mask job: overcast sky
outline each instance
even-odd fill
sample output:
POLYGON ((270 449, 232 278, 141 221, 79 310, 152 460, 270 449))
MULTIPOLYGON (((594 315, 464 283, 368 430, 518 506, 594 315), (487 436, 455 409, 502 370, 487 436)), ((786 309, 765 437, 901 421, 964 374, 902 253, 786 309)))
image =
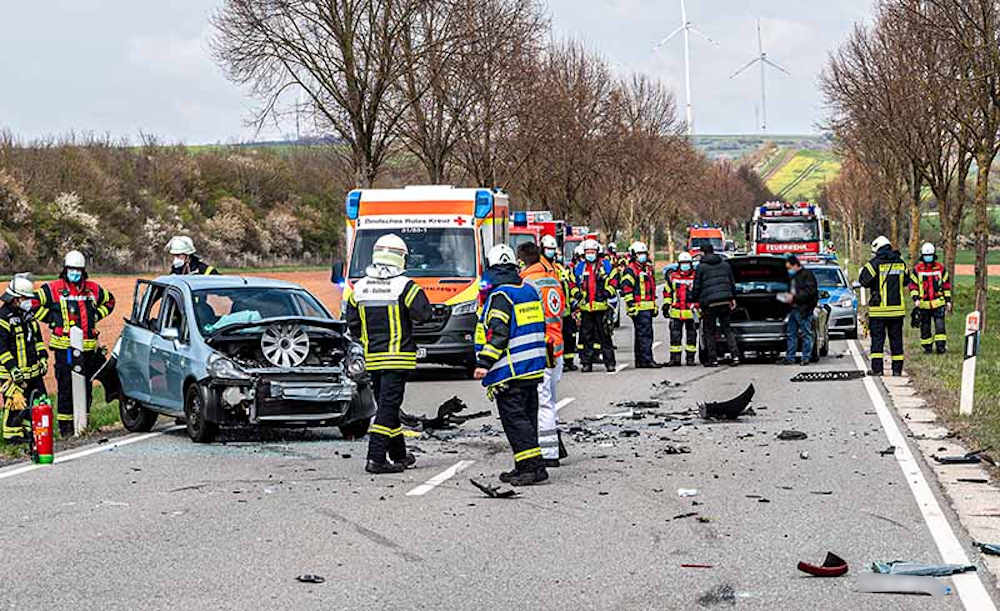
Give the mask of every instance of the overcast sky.
MULTIPOLYGON (((207 41, 210 33, 207 17, 218 3, 214 0, 173 0, 162 2, 128 0, 47 0, 43 2, 5 2, 4 30, 0 45, 0 126, 25 139, 77 131, 135 138, 140 131, 157 135, 169 142, 210 143, 277 137, 282 128, 258 135, 244 125, 251 102, 238 87, 228 82, 209 57, 207 41)), ((730 81, 729 75, 756 55, 755 18, 761 17, 764 47, 771 59, 791 71, 791 77, 773 71, 767 76, 769 133, 812 133, 823 112, 816 80, 829 52, 844 39, 855 21, 869 18, 872 0, 688 0, 689 20, 720 44, 716 47, 696 36, 692 37, 692 73, 696 130, 705 134, 755 133, 755 110, 760 104, 759 72, 755 70, 730 81)), ((639 70, 663 79, 676 92, 683 107, 683 47, 679 37, 655 53, 653 45, 680 25, 680 0, 549 0, 556 36, 580 38, 624 72, 639 70)))

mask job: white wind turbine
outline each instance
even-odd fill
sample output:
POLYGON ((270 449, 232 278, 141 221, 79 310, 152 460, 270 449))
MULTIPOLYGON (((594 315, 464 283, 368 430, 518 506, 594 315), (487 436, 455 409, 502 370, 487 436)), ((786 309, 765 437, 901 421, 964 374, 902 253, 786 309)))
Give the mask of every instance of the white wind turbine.
POLYGON ((693 32, 717 47, 718 43, 699 30, 688 20, 685 0, 681 0, 681 6, 682 24, 654 47, 654 52, 658 50, 677 35, 683 33, 684 47, 686 106, 686 112, 687 132, 690 137, 694 132, 693 112, 691 88, 690 43, 690 33, 693 32))
POLYGON ((763 49, 760 23, 760 19, 757 20, 758 56, 735 72, 729 79, 733 79, 750 68, 756 63, 760 63, 761 105, 762 120, 761 127, 763 132, 767 131, 766 89, 766 67, 770 66, 790 76, 791 74, 784 68, 770 60, 763 49))

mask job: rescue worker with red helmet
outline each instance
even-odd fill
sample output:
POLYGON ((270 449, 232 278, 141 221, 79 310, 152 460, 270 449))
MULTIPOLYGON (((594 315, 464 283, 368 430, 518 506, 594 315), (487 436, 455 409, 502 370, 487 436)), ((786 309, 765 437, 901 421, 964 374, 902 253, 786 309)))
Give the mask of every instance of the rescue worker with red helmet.
POLYGON ((574 271, 576 284, 582 294, 580 321, 581 366, 584 373, 591 372, 598 350, 608 372, 614 372, 616 368, 615 352, 607 319, 610 309, 617 306, 616 288, 613 284, 613 271, 610 262, 605 259, 598 259, 600 245, 595 239, 589 239, 583 242, 584 259, 578 263, 574 271))
POLYGON ((377 406, 376 416, 370 426, 366 471, 373 474, 399 473, 415 464, 416 457, 407 451, 400 419, 400 409, 404 399, 405 388, 410 372, 416 369, 416 346, 412 323, 429 321, 432 317, 432 308, 422 288, 404 274, 408 249, 404 240, 393 233, 378 237, 373 247, 370 265, 366 268, 364 277, 357 281, 347 301, 345 315, 352 337, 359 339, 364 349, 366 369, 370 373, 377 406))
POLYGON ((538 436, 539 404, 538 385, 544 377, 547 356, 545 315, 538 291, 531 285, 522 280, 514 253, 508 245, 498 243, 487 254, 488 268, 485 275, 485 298, 476 332, 475 342, 477 359, 474 375, 487 390, 487 396, 496 401, 500 418, 514 456, 514 469, 500 474, 500 480, 513 486, 532 485, 546 481, 548 477, 538 436))
MULTIPOLYGON (((556 405, 558 398, 557 386, 562 376, 564 353, 562 321, 566 308, 566 299, 561 275, 556 262, 541 252, 533 242, 526 242, 518 245, 517 256, 523 267, 520 275, 524 281, 534 287, 539 294, 546 325, 545 331, 547 362, 542 381, 538 386, 538 439, 544 465, 548 467, 559 467, 561 458, 565 457, 559 433, 556 405)), ((543 238, 543 251, 546 242, 543 238)), ((546 234, 545 238, 554 238, 546 234)), ((555 251, 550 256, 555 257, 555 251)))
POLYGON ((642 241, 635 241, 629 247, 629 260, 620 277, 619 289, 626 307, 626 312, 633 322, 634 334, 634 350, 635 368, 640 369, 660 368, 661 364, 655 361, 652 348, 654 332, 653 327, 653 320, 657 314, 657 304, 655 270, 650 260, 647 246, 642 241))
POLYGON ((219 275, 217 269, 201 260, 197 254, 193 240, 188 236, 179 235, 172 237, 167 246, 168 253, 172 256, 170 274, 185 275, 219 275))
POLYGON ((947 338, 945 326, 945 315, 952 312, 952 287, 949 275, 943 264, 938 261, 935 247, 931 242, 922 244, 920 261, 914 266, 910 276, 909 289, 914 305, 918 312, 922 347, 925 352, 931 354, 935 346, 937 353, 942 354, 947 351, 947 338), (932 334, 932 322, 935 329, 932 334))
POLYGON ((39 325, 32 313, 33 302, 35 295, 33 283, 26 273, 14 276, 4 293, 0 297, 0 388, 3 398, 3 407, 0 419, 3 441, 26 441, 25 427, 30 421, 29 400, 46 394, 44 378, 48 368, 48 356, 39 325))
POLYGON ((697 348, 696 312, 697 304, 691 298, 691 290, 694 283, 695 275, 692 256, 686 251, 679 255, 677 269, 667 272, 663 292, 664 302, 662 307, 664 316, 669 319, 670 339, 670 357, 669 366, 680 366, 682 353, 686 354, 686 365, 694 365, 697 348), (686 337, 686 344, 682 341, 686 337))
POLYGON ((871 345, 870 352, 872 375, 881 376, 884 371, 884 347, 888 336, 891 352, 892 372, 894 376, 901 376, 903 371, 904 354, 903 326, 906 313, 906 292, 910 276, 906 264, 886 236, 879 236, 871 244, 873 258, 863 266, 859 274, 859 283, 870 291, 868 310, 871 345))
POLYGON ((52 350, 57 388, 57 419, 61 436, 71 436, 74 431, 72 375, 75 362, 70 337, 73 326, 82 330, 83 338, 81 372, 84 377, 86 408, 89 413, 92 399, 92 378, 105 360, 99 345, 97 324, 111 314, 115 306, 115 299, 111 292, 88 279, 85 256, 80 251, 72 250, 65 255, 63 268, 58 279, 45 284, 35 293, 39 305, 35 315, 37 320, 48 325, 51 331, 49 345, 52 350))

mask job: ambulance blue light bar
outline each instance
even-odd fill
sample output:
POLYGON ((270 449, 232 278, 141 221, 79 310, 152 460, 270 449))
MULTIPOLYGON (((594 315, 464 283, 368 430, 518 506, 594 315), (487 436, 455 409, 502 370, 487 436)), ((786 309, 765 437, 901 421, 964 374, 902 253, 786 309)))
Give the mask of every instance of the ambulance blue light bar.
POLYGON ((361 191, 357 190, 353 190, 347 196, 345 205, 347 218, 351 220, 356 220, 359 215, 361 195, 361 191))
POLYGON ((475 217, 478 219, 482 219, 487 217, 492 212, 494 204, 494 197, 492 192, 488 190, 479 190, 476 192, 475 205, 475 217))

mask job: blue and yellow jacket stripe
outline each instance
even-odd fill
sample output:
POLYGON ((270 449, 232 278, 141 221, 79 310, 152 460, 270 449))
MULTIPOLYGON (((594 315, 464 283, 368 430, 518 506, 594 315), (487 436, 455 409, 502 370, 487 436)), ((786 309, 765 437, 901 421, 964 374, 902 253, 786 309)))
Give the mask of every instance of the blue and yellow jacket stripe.
POLYGON ((512 380, 533 380, 542 378, 546 365, 545 317, 538 293, 532 286, 523 283, 518 285, 508 284, 495 287, 486 299, 476 330, 476 342, 477 365, 488 370, 482 382, 485 387, 490 388, 512 380))

